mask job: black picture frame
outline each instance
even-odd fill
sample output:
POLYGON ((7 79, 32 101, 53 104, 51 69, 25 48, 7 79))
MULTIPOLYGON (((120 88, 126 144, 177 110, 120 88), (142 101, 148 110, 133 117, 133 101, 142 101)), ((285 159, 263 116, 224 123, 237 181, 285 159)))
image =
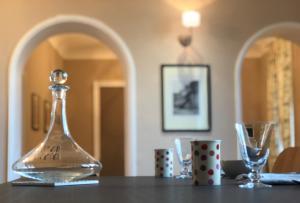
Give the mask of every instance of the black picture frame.
MULTIPOLYGON (((161 67, 161 107, 162 131, 165 132, 210 132, 212 128, 211 113, 211 82, 210 69, 210 65, 206 64, 162 64, 161 67), (188 128, 190 127, 184 128, 180 127, 176 128, 176 126, 170 128, 170 127, 166 126, 167 121, 166 110, 167 107, 165 105, 166 101, 165 100, 167 96, 170 96, 170 93, 166 94, 165 83, 166 78, 165 74, 166 74, 165 70, 168 69, 178 69, 184 69, 191 70, 192 73, 194 69, 205 70, 206 74, 205 78, 206 82, 206 97, 204 101, 206 100, 207 104, 206 113, 207 116, 205 116, 206 119, 205 124, 206 122, 206 127, 202 128, 201 127, 197 128, 188 128)), ((175 108, 175 93, 173 93, 173 101, 174 99, 173 105, 174 106, 170 108, 175 108)), ((199 98, 200 96, 199 89, 197 92, 197 97, 199 98)), ((189 119, 191 118, 191 120, 193 116, 190 116, 189 119)))

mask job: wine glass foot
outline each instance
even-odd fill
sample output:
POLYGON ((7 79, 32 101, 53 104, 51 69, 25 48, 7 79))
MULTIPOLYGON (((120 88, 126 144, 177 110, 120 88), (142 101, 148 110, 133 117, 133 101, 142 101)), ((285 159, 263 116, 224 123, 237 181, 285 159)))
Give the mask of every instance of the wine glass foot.
POLYGON ((179 174, 181 175, 177 175, 176 178, 177 179, 188 179, 193 177, 189 174, 179 174))
POLYGON ((265 184, 261 182, 247 182, 243 184, 240 184, 239 187, 242 188, 247 189, 262 188, 270 188, 273 186, 271 185, 265 184))

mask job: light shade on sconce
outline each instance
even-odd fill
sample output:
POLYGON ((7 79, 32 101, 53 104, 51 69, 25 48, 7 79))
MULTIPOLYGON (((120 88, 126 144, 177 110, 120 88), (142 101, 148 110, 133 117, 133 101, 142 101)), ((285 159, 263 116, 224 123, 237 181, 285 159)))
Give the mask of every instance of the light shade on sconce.
POLYGON ((178 40, 183 49, 182 53, 179 55, 178 59, 178 63, 181 64, 194 64, 199 63, 202 61, 201 56, 191 45, 193 40, 193 34, 196 29, 195 28, 199 27, 201 23, 201 15, 198 11, 192 10, 187 10, 182 13, 182 19, 181 17, 183 28, 184 26, 184 33, 183 33, 178 36, 178 40))
POLYGON ((201 16, 199 12, 192 10, 187 10, 189 11, 184 11, 182 14, 182 22, 183 26, 188 28, 192 28, 200 26, 201 20, 201 16))

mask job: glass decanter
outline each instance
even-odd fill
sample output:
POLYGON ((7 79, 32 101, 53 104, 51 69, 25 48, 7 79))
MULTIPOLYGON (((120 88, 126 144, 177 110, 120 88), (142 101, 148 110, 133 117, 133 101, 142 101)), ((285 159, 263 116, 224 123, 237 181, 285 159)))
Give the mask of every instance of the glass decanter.
POLYGON ((68 76, 66 72, 62 70, 54 70, 49 77, 52 84, 49 88, 52 92, 53 100, 52 106, 50 127, 45 139, 36 147, 13 164, 13 171, 24 177, 30 178, 44 182, 67 182, 80 179, 91 175, 98 174, 102 167, 101 163, 95 159, 81 148, 73 139, 68 128, 66 114, 66 93, 69 89, 69 87, 65 85, 68 76))

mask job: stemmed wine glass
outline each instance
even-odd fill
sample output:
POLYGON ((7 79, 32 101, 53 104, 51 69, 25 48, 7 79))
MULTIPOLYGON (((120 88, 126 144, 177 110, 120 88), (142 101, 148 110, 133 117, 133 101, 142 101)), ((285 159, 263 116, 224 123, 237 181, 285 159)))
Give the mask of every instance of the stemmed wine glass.
POLYGON ((247 168, 251 170, 248 176, 249 180, 245 183, 238 186, 244 188, 267 188, 272 186, 265 184, 260 181, 260 173, 262 169, 265 165, 267 161, 269 154, 269 149, 270 137, 273 131, 274 126, 274 122, 258 122, 256 123, 247 124, 241 123, 236 123, 235 126, 237 133, 239 143, 239 147, 242 158, 247 168))
POLYGON ((175 146, 178 159, 180 166, 180 175, 179 175, 175 178, 183 179, 187 178, 191 178, 191 168, 192 164, 191 155, 191 143, 192 139, 188 138, 176 138, 175 141, 175 146))

